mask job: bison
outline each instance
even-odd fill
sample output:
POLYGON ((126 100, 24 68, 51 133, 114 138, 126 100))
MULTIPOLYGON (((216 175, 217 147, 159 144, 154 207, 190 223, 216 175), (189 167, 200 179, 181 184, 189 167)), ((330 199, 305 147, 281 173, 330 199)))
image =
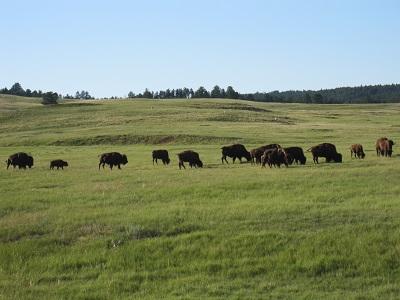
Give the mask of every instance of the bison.
POLYGON ((304 154, 303 149, 300 147, 288 147, 284 149, 287 155, 289 164, 292 164, 294 161, 297 165, 299 162, 302 166, 303 165, 306 163, 306 158, 304 154))
POLYGON ((152 150, 153 166, 155 161, 157 165, 158 163, 158 159, 162 160, 162 161, 164 165, 168 165, 170 162, 170 160, 169 155, 167 150, 154 150, 153 152, 152 150))
POLYGON ((33 166, 34 162, 33 157, 23 152, 19 152, 9 156, 9 157, 6 162, 7 166, 7 170, 11 164, 12 165, 14 169, 17 165, 19 169, 26 169, 26 167, 32 168, 31 167, 33 166))
POLYGON ((251 163, 254 164, 260 164, 261 162, 261 158, 265 151, 269 149, 273 149, 280 148, 282 147, 278 144, 267 144, 269 145, 265 145, 258 148, 253 149, 250 151, 251 159, 251 163))
POLYGON ((56 167, 58 171, 59 168, 63 169, 61 170, 65 169, 63 168, 68 166, 68 162, 65 161, 60 159, 56 159, 58 160, 52 160, 50 163, 50 169, 54 169, 56 167))
POLYGON ((251 159, 250 152, 248 152, 244 145, 240 144, 233 144, 235 145, 226 146, 222 147, 222 155, 221 160, 223 164, 225 160, 225 162, 228 163, 226 157, 230 157, 233 159, 233 163, 234 163, 237 157, 241 163, 242 161, 243 156, 248 161, 252 160, 251 159))
POLYGON ((284 164, 287 168, 288 166, 288 158, 286 153, 284 149, 282 148, 276 148, 272 149, 269 149, 265 151, 261 158, 262 167, 266 167, 264 166, 268 163, 270 168, 273 166, 278 166, 280 169, 281 164, 284 164))
POLYGON ((336 146, 330 143, 323 143, 318 145, 314 146, 307 150, 311 152, 313 156, 313 161, 318 164, 318 158, 320 157, 324 157, 326 158, 326 162, 331 162, 333 161, 337 163, 341 163, 342 161, 342 155, 336 151, 336 146))
POLYGON ((391 140, 386 137, 382 137, 376 141, 376 150, 377 156, 380 156, 391 157, 393 151, 392 148, 395 143, 391 140))
POLYGON ((363 146, 360 144, 354 144, 350 146, 351 156, 352 158, 354 153, 354 158, 364 159, 365 158, 365 154, 363 150, 363 146))
POLYGON ((178 154, 179 164, 179 168, 180 170, 182 166, 185 170, 185 167, 184 162, 188 162, 191 168, 193 167, 197 168, 198 167, 202 168, 204 166, 203 165, 202 161, 201 161, 198 153, 191 150, 186 150, 188 151, 184 151, 178 154))
POLYGON ((114 166, 118 166, 118 169, 121 169, 120 164, 124 165, 128 163, 127 157, 125 154, 121 154, 117 152, 112 152, 108 153, 105 153, 100 155, 99 168, 99 170, 101 165, 103 168, 104 169, 105 164, 109 165, 109 166, 112 171, 113 167, 114 166))

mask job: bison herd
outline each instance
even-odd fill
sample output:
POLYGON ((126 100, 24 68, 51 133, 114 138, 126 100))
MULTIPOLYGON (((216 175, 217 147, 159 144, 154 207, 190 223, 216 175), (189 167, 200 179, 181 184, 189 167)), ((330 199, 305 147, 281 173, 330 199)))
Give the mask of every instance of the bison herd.
MULTIPOLYGON (((276 167, 280 168, 282 164, 287 167, 293 163, 304 165, 307 160, 302 147, 289 147, 285 148, 278 144, 269 144, 247 151, 244 145, 240 144, 229 145, 221 148, 222 155, 221 160, 222 164, 228 163, 227 157, 231 158, 234 164, 237 158, 241 163, 243 158, 252 164, 260 165, 264 167, 268 164, 269 168, 276 167)), ((342 163, 342 154, 338 153, 335 145, 327 142, 308 148, 307 152, 311 152, 315 164, 319 164, 319 158, 325 158, 326 162, 342 163)), ((128 164, 127 155, 116 152, 108 152, 100 155, 98 168, 108 165, 111 171, 115 165, 120 170, 122 165, 128 164)), ((32 168, 34 161, 33 157, 23 152, 19 152, 10 156, 6 161, 7 169, 11 166, 21 169, 32 168)), ((203 164, 198 153, 192 150, 188 150, 177 154, 179 169, 186 168, 184 163, 188 163, 190 167, 202 168, 203 164)), ((376 152, 377 156, 392 157, 394 141, 384 137, 376 140, 376 152)), ((170 161, 168 150, 154 150, 152 153, 153 164, 161 160, 164 165, 168 165, 170 161)), ((351 157, 361 159, 365 159, 365 153, 361 144, 353 144, 350 148, 351 157)), ((68 162, 60 159, 50 161, 50 169, 63 169, 68 166, 68 162)))

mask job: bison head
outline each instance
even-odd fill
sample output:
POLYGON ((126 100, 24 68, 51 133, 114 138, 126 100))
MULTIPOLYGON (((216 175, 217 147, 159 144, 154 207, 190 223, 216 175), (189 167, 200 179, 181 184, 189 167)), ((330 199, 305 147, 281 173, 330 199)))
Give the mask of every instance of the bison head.
POLYGON ((203 164, 201 160, 198 160, 197 162, 197 166, 201 168, 203 167, 203 164))
POLYGON ((336 154, 333 159, 335 159, 333 160, 337 163, 342 163, 342 154, 338 153, 336 153, 336 154))
POLYGON ((245 157, 248 162, 252 159, 250 152, 245 152, 245 157))
POLYGON ((127 157, 124 153, 122 156, 122 161, 120 162, 124 165, 128 163, 127 157))
POLYGON ((168 156, 165 161, 166 161, 167 164, 171 163, 170 162, 170 158, 168 156))
POLYGON ((32 156, 28 156, 27 159, 27 164, 30 169, 33 165, 34 163, 33 157, 32 156))
POLYGON ((62 162, 63 166, 68 166, 68 162, 64 161, 62 162))
POLYGON ((394 142, 393 140, 392 140, 387 141, 389 142, 389 146, 391 147, 396 144, 394 142))
POLYGON ((305 165, 306 163, 307 158, 305 156, 301 158, 300 161, 301 165, 305 165))

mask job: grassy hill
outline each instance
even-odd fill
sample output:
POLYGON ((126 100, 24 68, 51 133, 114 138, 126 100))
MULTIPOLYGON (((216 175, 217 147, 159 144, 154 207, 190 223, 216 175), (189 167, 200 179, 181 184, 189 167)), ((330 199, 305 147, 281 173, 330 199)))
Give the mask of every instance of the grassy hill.
POLYGON ((32 170, 0 169, 0 298, 11 299, 53 298, 58 299, 143 299, 256 298, 365 299, 398 297, 400 290, 400 151, 396 144, 392 159, 376 157, 374 147, 377 137, 388 136, 400 143, 400 105, 323 105, 271 104, 223 100, 156 100, 68 102, 46 108, 30 98, 0 96, 0 156, 3 161, 11 154, 18 151, 30 152, 36 160, 32 170), (307 165, 278 169, 263 169, 246 164, 221 165, 220 146, 240 141, 249 148, 268 143, 279 143, 285 146, 299 145, 306 149, 320 142, 333 142, 344 156, 344 163, 313 165, 309 152, 307 165), (98 155, 107 151, 117 151, 127 154, 129 162, 122 170, 98 170, 98 155), (185 149, 198 150, 205 165, 203 169, 178 170, 176 154, 185 149), (170 166, 152 166, 151 149, 168 148, 172 161, 170 166), (353 143, 363 143, 367 156, 365 161, 350 159, 349 146, 353 143), (49 161, 57 158, 68 160, 70 167, 63 171, 49 171, 49 161))

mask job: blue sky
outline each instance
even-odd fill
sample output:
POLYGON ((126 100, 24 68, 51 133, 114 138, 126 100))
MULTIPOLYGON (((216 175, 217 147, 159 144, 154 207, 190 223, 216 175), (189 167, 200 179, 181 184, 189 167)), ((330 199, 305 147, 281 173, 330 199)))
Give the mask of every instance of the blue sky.
POLYGON ((400 1, 323 0, 297 1, 241 0, 209 0, 83 1, 70 0, 48 1, 5 1, 0 1, 1 12, 0 19, 0 87, 9 86, 17 81, 26 88, 58 91, 64 94, 86 89, 94 96, 125 96, 129 91, 140 92, 147 88, 154 90, 183 87, 198 87, 202 85, 209 89, 216 84, 224 87, 231 85, 242 92, 300 89, 314 89, 372 84, 400 83, 400 17, 400 1))

